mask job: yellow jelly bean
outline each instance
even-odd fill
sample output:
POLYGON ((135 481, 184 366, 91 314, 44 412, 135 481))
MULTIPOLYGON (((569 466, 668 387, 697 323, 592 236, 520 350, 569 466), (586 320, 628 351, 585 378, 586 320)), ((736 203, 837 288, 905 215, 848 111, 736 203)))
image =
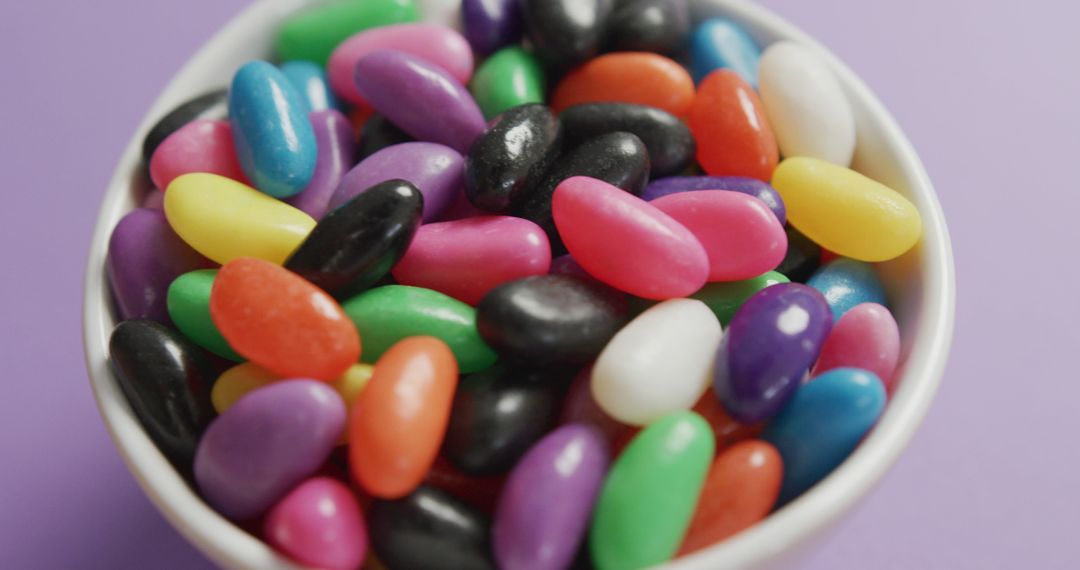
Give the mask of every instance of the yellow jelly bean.
POLYGON ((885 261, 900 256, 916 244, 922 233, 921 217, 913 204, 900 194, 884 185, 852 170, 822 160, 804 157, 796 157, 783 160, 773 173, 772 184, 784 201, 789 222, 801 232, 824 248, 843 256, 869 262, 885 261))
POLYGON ((315 227, 315 220, 302 211, 237 181, 218 175, 206 173, 189 173, 176 178, 168 187, 164 200, 164 210, 170 225, 182 239, 200 253, 216 262, 224 264, 238 257, 255 257, 281 265, 315 227))

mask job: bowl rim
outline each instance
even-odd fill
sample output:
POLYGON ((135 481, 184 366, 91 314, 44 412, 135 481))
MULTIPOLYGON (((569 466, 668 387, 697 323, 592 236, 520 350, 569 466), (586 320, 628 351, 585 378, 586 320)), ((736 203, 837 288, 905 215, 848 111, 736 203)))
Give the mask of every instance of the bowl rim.
MULTIPOLYGON (((919 427, 940 384, 952 338, 955 315, 955 273, 950 239, 941 206, 928 176, 913 147, 882 103, 852 70, 818 42, 767 8, 742 0, 696 0, 692 3, 722 10, 733 19, 754 24, 780 36, 813 48, 831 67, 849 95, 860 99, 893 147, 897 162, 911 183, 909 196, 923 216, 922 260, 923 278, 922 317, 896 390, 878 424, 849 458, 817 485, 758 524, 725 541, 662 565, 673 570, 700 570, 781 564, 837 523, 842 515, 858 503, 891 467, 919 427)), ((156 120, 182 99, 177 93, 206 67, 215 53, 241 47, 242 31, 268 26, 307 4, 304 0, 262 0, 242 9, 190 58, 161 92, 127 145, 105 192, 90 244, 84 285, 83 330, 86 364, 97 406, 107 429, 129 471, 159 511, 193 545, 222 567, 292 570, 301 568, 209 508, 177 473, 149 439, 114 381, 108 360, 108 339, 113 327, 104 264, 109 236, 120 217, 130 209, 130 185, 133 167, 139 165, 142 138, 156 120)))

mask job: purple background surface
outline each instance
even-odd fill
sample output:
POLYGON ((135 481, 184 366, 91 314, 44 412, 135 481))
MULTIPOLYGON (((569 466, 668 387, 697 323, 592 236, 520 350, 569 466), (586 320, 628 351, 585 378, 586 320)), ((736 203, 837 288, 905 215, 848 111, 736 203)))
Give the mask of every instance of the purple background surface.
MULTIPOLYGON (((1080 146, 1080 39, 1074 27, 1080 9, 1066 1, 1021 3, 927 0, 900 2, 763 0, 832 48, 855 69, 891 108, 921 154, 941 196, 953 236, 960 290, 955 344, 943 388, 923 428, 894 470, 807 566, 814 569, 863 568, 1080 568, 1074 528, 1078 504, 1075 478, 1080 388, 1070 354, 1080 347, 1077 299, 1080 189, 1072 172, 1080 146)), ((181 63, 248 1, 150 2, 143 0, 100 0, 93 2, 3 2, 0 12, 0 53, 4 59, 0 95, 0 175, 5 200, 0 211, 0 242, 7 248, 0 288, 3 370, 0 421, 0 567, 26 569, 210 568, 155 511, 126 471, 101 424, 90 393, 81 353, 81 293, 85 251, 101 195, 122 149, 146 109, 181 63)))

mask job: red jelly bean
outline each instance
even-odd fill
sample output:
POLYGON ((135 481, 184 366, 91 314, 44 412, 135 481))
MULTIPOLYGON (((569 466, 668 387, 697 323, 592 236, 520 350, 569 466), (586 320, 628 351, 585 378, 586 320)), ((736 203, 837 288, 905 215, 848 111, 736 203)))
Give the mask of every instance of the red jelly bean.
POLYGON ((282 377, 310 378, 328 381, 335 379, 359 359, 361 347, 359 333, 336 301, 319 288, 284 268, 260 259, 242 257, 225 264, 215 278, 210 300, 210 309, 212 320, 233 349, 259 366, 282 377))
POLYGON ((845 312, 833 327, 823 346, 813 374, 815 376, 832 369, 845 367, 858 368, 872 372, 880 378, 887 389, 891 389, 892 379, 899 359, 900 345, 899 327, 888 309, 878 303, 862 303, 845 312))
POLYGON ((424 483, 440 489, 484 512, 489 514, 493 511, 507 475, 487 476, 473 476, 467 475, 456 469, 451 462, 440 455, 424 479, 424 483))
POLYGON ((200 172, 217 174, 247 184, 249 184, 236 156, 231 125, 228 121, 210 120, 196 120, 182 127, 165 139, 154 152, 149 163, 149 172, 154 185, 164 191, 176 177, 187 173, 200 172))
POLYGON ((769 181, 778 162, 779 154, 777 142, 765 115, 761 101, 751 86, 731 70, 721 69, 709 74, 699 86, 689 116, 690 127, 696 141, 698 162, 710 176, 743 176, 769 181))
POLYGON ((570 72, 557 86, 552 99, 552 106, 558 113, 570 106, 581 103, 610 101, 641 104, 662 109, 678 117, 686 116, 695 98, 693 80, 685 69, 675 61, 657 54, 640 52, 617 52, 598 57, 570 72))

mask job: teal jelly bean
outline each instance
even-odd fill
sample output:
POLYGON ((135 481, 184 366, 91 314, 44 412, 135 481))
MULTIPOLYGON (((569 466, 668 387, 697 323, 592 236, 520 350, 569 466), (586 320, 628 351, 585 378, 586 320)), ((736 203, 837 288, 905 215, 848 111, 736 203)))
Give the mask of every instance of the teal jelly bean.
POLYGON ((282 64, 279 69, 300 94, 308 112, 332 109, 340 110, 341 106, 329 85, 327 75, 321 66, 308 61, 290 61, 282 64))
POLYGON ((887 307, 887 302, 883 286, 872 264, 847 258, 839 258, 820 268, 806 283, 821 292, 825 297, 833 313, 835 323, 842 315, 860 303, 876 303, 887 307))
POLYGON ((758 63, 761 51, 757 44, 743 28, 729 20, 717 18, 708 20, 700 24, 693 32, 690 39, 691 70, 696 82, 700 82, 708 74, 718 69, 731 69, 756 89, 758 80, 758 63))

